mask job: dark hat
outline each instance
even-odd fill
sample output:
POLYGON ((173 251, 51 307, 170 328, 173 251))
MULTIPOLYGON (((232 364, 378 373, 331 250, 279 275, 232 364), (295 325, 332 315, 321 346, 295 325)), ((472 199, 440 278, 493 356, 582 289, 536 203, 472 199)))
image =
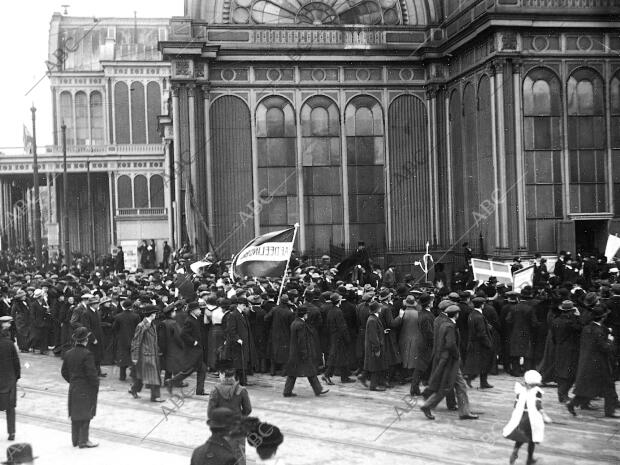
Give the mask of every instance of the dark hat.
POLYGON ((506 292, 505 296, 509 302, 516 302, 519 296, 519 293, 515 291, 508 291, 510 292, 506 292))
POLYGON ((155 305, 149 304, 141 306, 140 307, 140 311, 141 315, 146 316, 150 315, 159 311, 159 307, 155 305))
POLYGON ((32 448, 29 443, 17 443, 9 446, 6 451, 7 460, 1 463, 7 465, 20 464, 32 462, 39 457, 33 457, 32 448))
POLYGON ((418 297, 419 301, 422 306, 426 306, 429 305, 433 298, 433 295, 426 292, 424 292, 418 297))
POLYGON ((308 310, 308 307, 304 305, 302 305, 296 309, 296 314, 298 317, 302 317, 307 314, 308 310))
POLYGON ((450 306, 454 304, 453 303, 451 300, 442 300, 438 305, 438 309, 441 311, 443 311, 450 306))
POLYGON ((575 307, 574 303, 570 300, 564 300, 558 308, 563 311, 570 311, 575 309, 575 307))
POLYGON ((375 301, 372 301, 369 306, 371 311, 374 313, 375 312, 381 308, 381 304, 375 301))
POLYGON ((200 306, 198 302, 196 301, 192 301, 187 304, 187 311, 190 312, 193 310, 198 309, 200 309, 200 306))
POLYGON ((332 293, 330 296, 330 301, 335 304, 340 302, 342 297, 340 294, 336 293, 332 293))
POLYGON ((585 296, 585 297, 583 302, 585 306, 593 306, 598 302, 599 298, 598 294, 595 292, 588 292, 585 296))
POLYGON ((280 298, 280 303, 285 304, 289 303, 290 301, 290 299, 287 294, 282 294, 280 298))
POLYGON ((72 337, 75 342, 83 342, 87 340, 91 333, 89 331, 86 327, 78 327, 78 328, 74 330, 72 337))
POLYGON ((399 296, 406 296, 409 290, 409 288, 404 284, 399 284, 396 291, 399 296))
POLYGON ((605 316, 608 312, 605 307, 599 306, 594 306, 590 311, 593 319, 599 319, 605 316))
POLYGON ((498 280, 497 279, 495 276, 491 276, 488 278, 488 282, 491 283, 497 283, 498 280))
POLYGON ((279 445, 281 445, 283 441, 283 436, 279 428, 273 425, 265 423, 261 423, 259 427, 259 434, 261 432, 260 441, 256 447, 256 451, 261 459, 264 460, 271 458, 275 453, 279 445))
POLYGON ((412 295, 408 295, 403 303, 404 307, 415 307, 416 305, 416 300, 414 296, 412 295))
POLYGON ((234 424, 235 420, 235 416, 234 412, 230 409, 225 407, 217 407, 211 411, 207 424, 208 425, 213 428, 229 428, 234 424))
MULTIPOLYGON (((247 300, 250 304, 257 305, 261 303, 261 297, 258 295, 252 295, 248 296, 247 300)), ((208 300, 207 301, 208 303, 208 300)))
POLYGON ((483 297, 477 296, 472 299, 472 302, 474 306, 480 305, 484 305, 484 304, 487 300, 487 299, 483 297))
POLYGON ((458 293, 456 292, 451 292, 448 296, 448 298, 454 302, 458 302, 459 298, 460 298, 458 293))
POLYGON ((379 293, 378 299, 382 301, 388 299, 391 293, 390 293, 389 289, 385 288, 383 289, 381 289, 379 293))
POLYGON ((452 315, 460 312, 460 307, 457 305, 450 305, 443 311, 448 315, 452 315))
POLYGON ((528 298, 533 296, 533 289, 531 286, 527 285, 522 288, 520 293, 522 297, 528 298))
POLYGON ((221 372, 225 372, 229 370, 233 370, 234 369, 233 362, 232 360, 226 359, 216 360, 216 367, 215 365, 216 370, 221 372))

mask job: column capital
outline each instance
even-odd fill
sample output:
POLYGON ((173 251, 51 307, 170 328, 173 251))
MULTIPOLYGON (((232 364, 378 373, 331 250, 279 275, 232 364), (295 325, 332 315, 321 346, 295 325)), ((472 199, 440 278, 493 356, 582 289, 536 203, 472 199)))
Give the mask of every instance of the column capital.
POLYGON ((203 99, 206 100, 210 100, 211 96, 210 94, 211 92, 211 85, 209 84, 204 84, 200 86, 203 94, 203 99))
POLYGON ((436 98, 438 93, 440 89, 440 86, 436 84, 430 84, 425 87, 425 90, 426 98, 431 100, 436 98))
POLYGON ((188 97, 191 98, 195 98, 196 96, 196 91, 197 87, 195 83, 189 83, 185 85, 188 91, 188 97))
POLYGON ((503 74, 507 60, 504 58, 497 58, 492 60, 492 64, 495 69, 495 73, 499 74, 503 74))
POLYGON ((513 74, 520 74, 522 70, 523 64, 522 60, 520 59, 514 59, 512 60, 513 74))
POLYGON ((171 86, 171 93, 173 98, 176 97, 178 98, 179 97, 180 85, 176 84, 171 86))

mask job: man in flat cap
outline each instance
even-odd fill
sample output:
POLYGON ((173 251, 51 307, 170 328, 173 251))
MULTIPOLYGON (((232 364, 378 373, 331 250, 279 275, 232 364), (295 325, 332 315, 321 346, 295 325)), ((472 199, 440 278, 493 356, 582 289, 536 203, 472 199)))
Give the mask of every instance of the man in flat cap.
POLYGON ((220 407, 214 409, 207 423, 211 431, 211 436, 205 443, 194 450, 192 455, 190 465, 197 465, 216 464, 219 465, 234 465, 238 463, 232 446, 227 438, 236 421, 235 413, 230 409, 225 407, 220 407))

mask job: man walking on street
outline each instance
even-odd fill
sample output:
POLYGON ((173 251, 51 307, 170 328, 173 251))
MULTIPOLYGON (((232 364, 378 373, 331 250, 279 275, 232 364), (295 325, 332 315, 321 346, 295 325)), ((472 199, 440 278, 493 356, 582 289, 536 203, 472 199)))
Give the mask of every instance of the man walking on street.
POLYGON ((132 362, 135 367, 135 377, 131 388, 128 392, 135 398, 139 398, 138 394, 144 385, 151 390, 151 394, 150 398, 151 402, 165 402, 160 397, 160 387, 161 383, 159 357, 159 348, 157 338, 157 332, 154 321, 159 308, 153 305, 146 305, 140 309, 143 317, 142 322, 138 324, 132 341, 131 350, 131 354, 132 362))
POLYGON ((12 442, 15 438, 16 409, 16 385, 21 376, 19 356, 10 335, 10 324, 13 318, 9 316, 2 316, 0 319, 2 326, 0 329, 0 411, 5 411, 7 424, 8 440, 12 442))

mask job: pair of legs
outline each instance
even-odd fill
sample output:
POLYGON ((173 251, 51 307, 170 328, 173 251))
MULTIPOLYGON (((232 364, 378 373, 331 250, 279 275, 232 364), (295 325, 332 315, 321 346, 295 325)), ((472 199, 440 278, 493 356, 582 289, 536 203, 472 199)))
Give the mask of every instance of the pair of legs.
MULTIPOLYGON (((614 415, 617 402, 618 398, 613 385, 606 388, 603 393, 604 403, 604 412, 605 416, 610 416, 614 415)), ((574 416, 574 407, 586 405, 592 398, 584 396, 579 396, 576 395, 567 403, 567 407, 574 416)))
POLYGON ((334 375, 334 373, 337 369, 340 371, 341 381, 343 382, 347 382, 351 379, 349 378, 350 372, 348 366, 340 366, 338 367, 333 365, 329 365, 326 370, 325 373, 325 377, 330 378, 334 375))
MULTIPOLYGON (((512 453, 510 457, 510 463, 511 465, 515 463, 518 456, 518 452, 521 447, 524 443, 522 442, 516 442, 512 453)), ((535 446, 535 442, 528 442, 528 455, 527 464, 532 464, 536 462, 533 457, 535 446)))
POLYGON ((9 407, 6 411, 7 432, 9 436, 9 440, 15 439, 14 438, 15 432, 16 416, 15 407, 9 407))
MULTIPOLYGON (((159 385, 155 385, 147 384, 146 387, 149 388, 151 393, 150 398, 151 401, 156 401, 160 398, 161 394, 160 387, 159 385)), ((145 385, 143 384, 142 380, 136 379, 132 385, 130 391, 131 394, 135 396, 140 392, 145 385)))
MULTIPOLYGON (((297 377, 293 376, 287 376, 285 383, 283 394, 286 397, 291 396, 297 377)), ((316 375, 307 377, 307 378, 314 392, 318 397, 323 391, 322 387, 316 375)))
POLYGON ((558 389, 558 399, 561 403, 565 402, 569 400, 569 391, 574 382, 575 377, 567 378, 560 378, 556 378, 558 389))
POLYGON ((72 443, 74 447, 84 447, 90 444, 89 437, 89 426, 90 420, 72 420, 71 423, 72 439, 72 443))
POLYGON ((200 365, 191 367, 188 369, 181 372, 170 378, 170 379, 167 383, 170 387, 175 386, 179 386, 184 380, 196 371, 197 372, 196 393, 198 395, 204 395, 204 387, 207 369, 206 364, 202 361, 200 361, 200 365))
MULTIPOLYGON (((462 417, 471 416, 471 414, 467 392, 467 385, 459 368, 457 373, 455 382, 454 389, 442 390, 439 392, 434 392, 426 399, 421 408, 423 408, 431 410, 435 408, 443 398, 447 396, 450 391, 456 391, 456 403, 458 408, 459 416, 462 417)), ((450 403, 448 399, 447 403, 450 403)))

